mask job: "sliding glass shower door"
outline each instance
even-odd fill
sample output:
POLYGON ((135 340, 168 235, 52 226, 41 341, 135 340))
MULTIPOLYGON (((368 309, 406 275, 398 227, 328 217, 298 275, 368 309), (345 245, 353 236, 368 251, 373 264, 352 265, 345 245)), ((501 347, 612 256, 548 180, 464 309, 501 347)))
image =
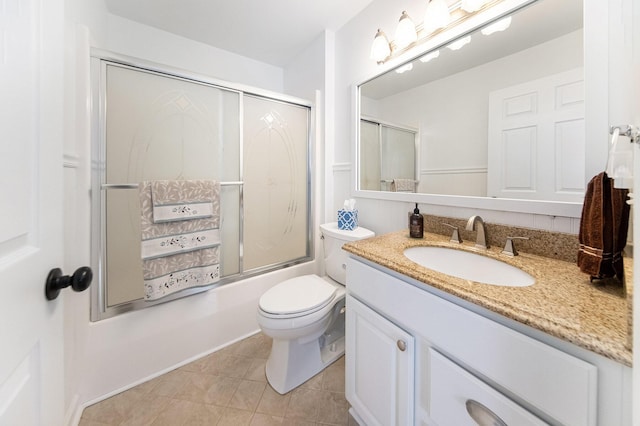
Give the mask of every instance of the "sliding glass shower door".
POLYGON ((220 181, 220 281, 216 286, 311 259, 309 156, 309 139, 310 107, 248 93, 197 79, 98 58, 92 60, 94 102, 93 187, 92 230, 94 267, 98 274, 98 285, 93 287, 92 319, 96 320, 192 294, 212 287, 191 288, 155 301, 145 301, 142 275, 139 186, 142 181, 206 179, 220 181))
POLYGON ((245 95, 243 103, 244 110, 243 119, 243 145, 244 215, 243 240, 244 244, 243 267, 245 271, 258 269, 308 255, 309 227, 309 186, 307 165, 308 161, 308 108, 257 97, 245 95))

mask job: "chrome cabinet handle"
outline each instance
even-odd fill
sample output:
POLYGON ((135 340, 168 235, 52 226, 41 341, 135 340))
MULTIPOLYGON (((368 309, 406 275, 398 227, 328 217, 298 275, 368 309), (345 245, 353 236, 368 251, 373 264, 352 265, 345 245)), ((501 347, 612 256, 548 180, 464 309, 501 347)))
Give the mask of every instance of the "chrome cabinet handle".
POLYGON ((466 408, 469 415, 479 426, 507 426, 507 424, 498 416, 488 408, 479 402, 469 398, 466 402, 466 408))
POLYGON ((397 342, 397 346, 399 350, 404 352, 405 351, 407 346, 406 347, 406 342, 405 342, 402 340, 398 340, 397 342))

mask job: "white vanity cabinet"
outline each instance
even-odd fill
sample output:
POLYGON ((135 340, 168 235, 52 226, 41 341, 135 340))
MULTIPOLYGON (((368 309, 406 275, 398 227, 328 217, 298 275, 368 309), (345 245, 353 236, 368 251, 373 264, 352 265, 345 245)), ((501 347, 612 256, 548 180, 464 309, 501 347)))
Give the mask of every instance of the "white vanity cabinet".
POLYGON ((506 319, 404 276, 358 258, 349 258, 347 270, 347 339, 346 355, 347 399, 366 425, 434 425, 477 426, 469 412, 496 425, 630 425, 630 369, 609 359, 506 319), (397 339, 413 343, 409 359, 415 354, 413 378, 404 377, 412 367, 400 367, 397 339), (407 384, 413 384, 413 389, 405 392, 409 401, 397 397, 407 384), (369 416, 377 410, 375 421, 369 416))
POLYGON ((367 426, 408 425, 413 424, 414 379, 415 347, 413 337, 402 329, 352 297, 347 295, 346 332, 346 394, 348 399, 360 418, 367 426))

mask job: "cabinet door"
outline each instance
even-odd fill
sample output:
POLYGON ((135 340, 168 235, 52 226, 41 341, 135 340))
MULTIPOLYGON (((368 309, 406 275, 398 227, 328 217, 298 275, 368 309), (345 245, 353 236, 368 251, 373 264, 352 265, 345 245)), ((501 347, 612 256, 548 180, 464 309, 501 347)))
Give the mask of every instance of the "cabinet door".
POLYGON ((406 332, 351 296, 347 296, 346 331, 346 398, 367 426, 385 425, 384 426, 413 424, 414 392, 414 338, 406 332))
POLYGON ((543 426, 547 424, 499 392, 480 380, 433 349, 429 350, 431 370, 430 379, 430 392, 431 418, 438 426, 475 426, 479 424, 528 426, 543 426))

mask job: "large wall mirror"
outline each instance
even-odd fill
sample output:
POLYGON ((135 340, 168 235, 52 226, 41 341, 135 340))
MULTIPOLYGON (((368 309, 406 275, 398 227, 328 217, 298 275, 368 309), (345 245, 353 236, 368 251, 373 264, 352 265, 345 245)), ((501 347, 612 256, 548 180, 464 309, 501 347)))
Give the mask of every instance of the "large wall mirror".
MULTIPOLYGON (((585 141, 583 10, 582 0, 537 0, 510 13, 498 16, 484 25, 423 53, 419 56, 358 85, 359 120, 377 121, 403 128, 417 129, 416 151, 405 150, 407 164, 417 164, 415 193, 483 199, 531 200, 570 205, 569 215, 575 215, 577 205, 582 203, 588 175, 585 141), (507 21, 509 26, 493 33, 489 29, 507 21)), ((389 175, 372 184, 371 170, 385 164, 384 150, 379 157, 364 154, 368 136, 359 123, 356 186, 360 194, 384 197, 393 188, 384 181, 395 178, 389 175)))

